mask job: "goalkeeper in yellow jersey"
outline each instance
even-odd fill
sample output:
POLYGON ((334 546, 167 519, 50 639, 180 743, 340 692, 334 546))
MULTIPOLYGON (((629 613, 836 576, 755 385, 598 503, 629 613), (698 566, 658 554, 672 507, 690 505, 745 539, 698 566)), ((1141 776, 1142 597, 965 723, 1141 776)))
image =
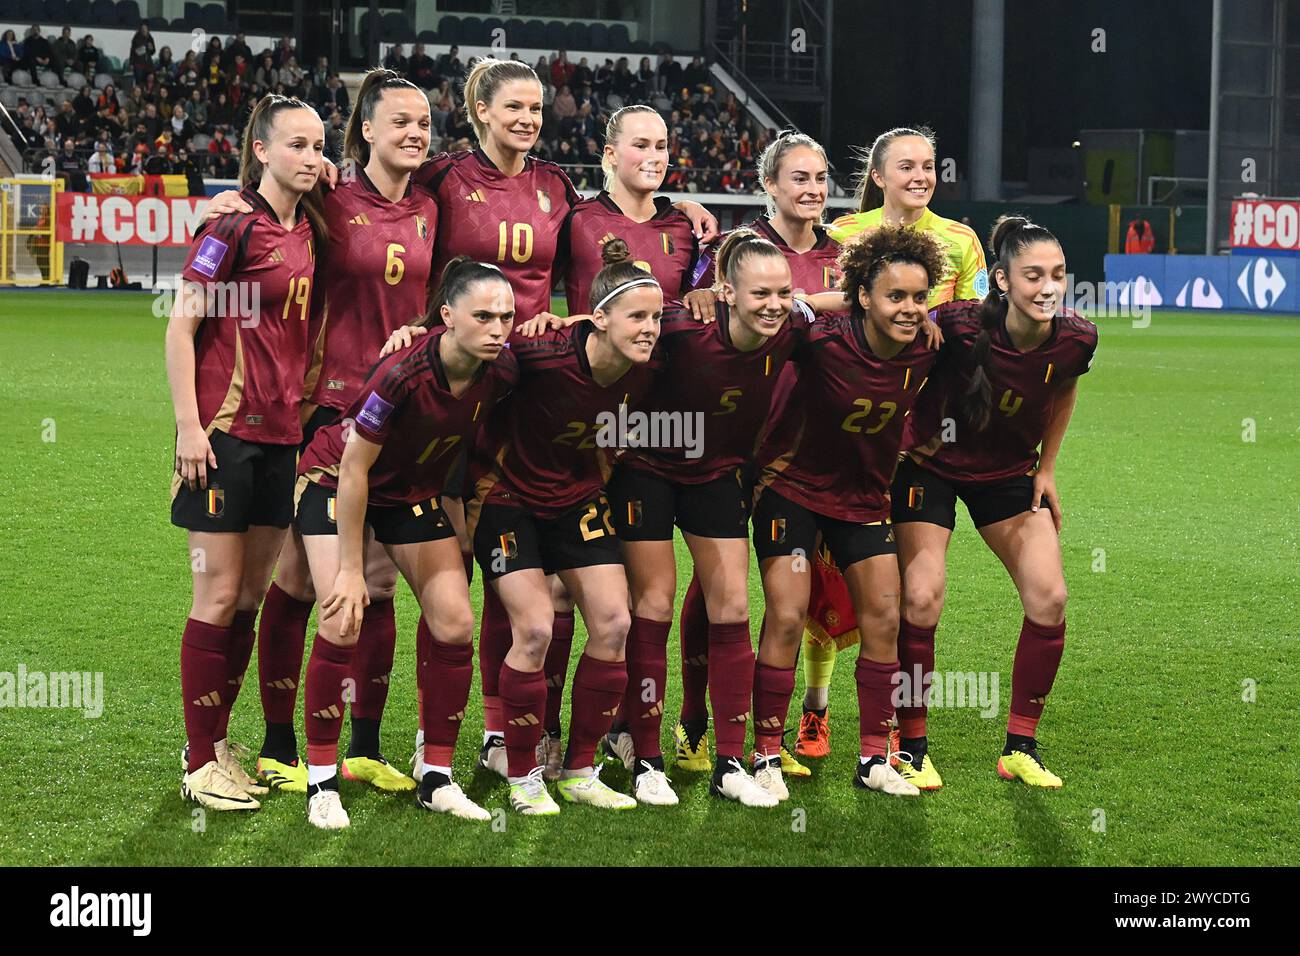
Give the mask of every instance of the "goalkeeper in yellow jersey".
MULTIPOLYGON (((935 134, 924 128, 894 128, 877 137, 863 163, 857 195, 860 211, 837 218, 828 229, 829 236, 842 243, 885 222, 899 223, 931 234, 943 244, 949 266, 942 280, 930 290, 929 305, 932 309, 946 301, 985 298, 989 281, 983 249, 974 231, 964 224, 938 216, 928 208, 936 183, 935 134)), ((803 649, 806 690, 796 751, 806 757, 823 757, 829 753, 828 691, 837 650, 860 642, 847 587, 835 566, 823 554, 813 565, 812 591, 803 649)), ((805 298, 817 311, 838 311, 847 307, 840 292, 828 292, 805 298)), ((913 782, 925 789, 935 789, 940 783, 937 773, 928 767, 926 776, 913 782)), ((923 673, 933 669, 932 651, 928 665, 922 661, 923 673)), ((897 769, 911 780, 908 765, 897 769)), ((924 755, 914 755, 917 768, 921 767, 924 755)))

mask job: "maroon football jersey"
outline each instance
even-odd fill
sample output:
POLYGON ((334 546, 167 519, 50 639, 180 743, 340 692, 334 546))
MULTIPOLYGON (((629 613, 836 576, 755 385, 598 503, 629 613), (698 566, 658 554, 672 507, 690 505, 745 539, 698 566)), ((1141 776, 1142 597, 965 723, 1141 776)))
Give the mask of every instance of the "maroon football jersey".
MULTIPOLYGON (((593 329, 587 322, 571 328, 513 342, 511 347, 519 363, 520 381, 508 404, 498 409, 505 440, 494 456, 494 467, 477 485, 485 503, 520 505, 542 518, 556 517, 571 508, 596 497, 607 482, 611 447, 605 447, 601 439, 601 413, 618 416, 620 406, 639 407, 650 390, 656 372, 649 366, 634 366, 611 386, 603 387, 593 380, 584 344, 593 329)), ((608 440, 617 440, 615 429, 608 440)))
POLYGON ((463 449, 472 447, 480 428, 497 402, 515 386, 519 369, 512 353, 504 349, 495 361, 483 363, 470 387, 459 397, 452 395, 439 353, 439 341, 445 329, 439 327, 422 340, 387 357, 375 367, 342 419, 317 431, 299 463, 299 473, 324 486, 336 489, 339 468, 350 428, 361 438, 383 446, 369 472, 369 503, 376 505, 413 504, 440 496, 449 471, 463 449))
POLYGON ((1099 339, 1096 325, 1068 309, 1054 318, 1052 331, 1042 344, 1028 352, 1019 351, 1008 336, 1004 321, 991 331, 988 373, 994 397, 989 426, 979 433, 965 435, 956 407, 969 384, 972 350, 981 328, 980 301, 954 301, 939 306, 930 314, 944 332, 944 360, 909 420, 908 445, 919 462, 952 482, 997 481, 1029 473, 1037 466, 1039 445, 1053 413, 1055 399, 1062 384, 1088 371, 1099 339), (943 443, 945 429, 956 440, 943 443))
POLYGON ((630 466, 685 484, 711 481, 753 459, 779 376, 795 349, 807 342, 812 315, 798 304, 778 332, 753 351, 741 351, 731 343, 729 306, 719 302, 716 322, 704 326, 680 308, 663 319, 656 353, 657 377, 643 408, 648 412, 672 413, 676 418, 663 420, 685 422, 688 416, 702 416, 703 427, 697 448, 651 448, 629 451, 619 460, 630 466))
POLYGON ((634 261, 658 280, 663 290, 666 308, 680 302, 681 295, 692 288, 690 281, 698 252, 698 244, 688 218, 665 197, 655 199, 656 213, 647 222, 639 223, 627 217, 606 191, 602 191, 598 196, 580 201, 572 210, 565 225, 568 261, 564 276, 569 315, 590 314, 592 307, 590 292, 595 277, 603 267, 601 252, 606 240, 616 237, 627 242, 634 261))
POLYGON ((195 337, 197 402, 200 422, 209 433, 216 429, 246 441, 270 444, 297 444, 302 439, 299 415, 308 355, 308 321, 314 269, 314 250, 310 223, 300 207, 295 227, 286 231, 267 202, 254 188, 248 187, 240 195, 254 210, 249 214, 227 214, 203 225, 194 238, 182 274, 187 282, 198 283, 206 289, 209 312, 200 323, 195 337))
POLYGON ((558 240, 566 217, 579 198, 567 175, 556 165, 528 155, 522 173, 510 177, 500 171, 480 148, 453 156, 443 153, 425 162, 414 176, 416 183, 429 189, 437 198, 441 218, 434 250, 433 275, 435 283, 446 263, 459 254, 500 267, 514 290, 516 327, 543 311, 549 311, 554 275, 560 271, 558 240))
POLYGON ((891 360, 879 359, 870 349, 862 321, 844 315, 821 319, 812 326, 807 345, 796 350, 794 357, 800 367, 799 382, 782 418, 763 447, 759 460, 764 466, 760 483, 817 513, 842 520, 863 523, 882 521, 889 516, 888 490, 897 462, 906 418, 939 353, 928 348, 920 335, 891 360))
POLYGON ((314 405, 344 410, 351 404, 392 331, 425 315, 434 240, 438 224, 438 203, 428 191, 412 184, 401 201, 389 202, 360 169, 355 180, 339 186, 327 195, 324 210, 330 239, 323 252, 311 320, 313 356, 308 372, 305 393, 314 405))
MULTIPOLYGON (((793 289, 796 293, 813 294, 837 290, 841 276, 837 262, 841 245, 829 236, 821 225, 813 227, 818 240, 811 249, 802 253, 794 251, 773 227, 765 215, 746 225, 777 246, 785 256, 791 268, 793 289)), ((709 253, 701 256, 695 268, 692 288, 710 288, 715 282, 715 266, 714 257, 724 235, 709 253)))

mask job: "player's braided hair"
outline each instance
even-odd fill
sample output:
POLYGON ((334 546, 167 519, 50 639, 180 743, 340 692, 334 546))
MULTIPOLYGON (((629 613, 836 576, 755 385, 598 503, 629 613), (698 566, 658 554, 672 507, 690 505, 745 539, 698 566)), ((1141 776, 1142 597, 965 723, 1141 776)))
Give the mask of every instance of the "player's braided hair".
POLYGON ((522 62, 485 57, 473 65, 466 79, 463 89, 463 107, 467 118, 474 130, 477 141, 482 144, 487 136, 487 128, 477 115, 476 104, 481 101, 489 106, 501 86, 508 82, 516 80, 529 80, 541 86, 541 82, 532 67, 522 62))
POLYGON ((624 292, 620 292, 608 301, 604 301, 620 287, 630 283, 648 279, 654 281, 653 276, 633 262, 631 251, 626 241, 617 236, 604 242, 601 248, 601 255, 604 265, 594 278, 590 293, 590 306, 594 312, 598 304, 603 302, 602 309, 608 311, 624 292))
POLYGON ((996 280, 997 271, 1008 277, 1010 261, 1032 244, 1045 241, 1060 244, 1051 231, 1021 215, 1003 215, 995 222, 988 245, 992 258, 989 273, 993 281, 980 309, 981 329, 972 348, 970 380, 961 400, 960 411, 963 422, 975 432, 983 431, 990 422, 993 404, 993 388, 988 373, 992 331, 1000 325, 1008 313, 1007 295, 999 290, 996 280))
POLYGON ((459 255, 450 260, 443 269, 437 286, 430 298, 427 313, 416 325, 428 327, 444 324, 441 314, 442 306, 454 304, 468 291, 471 285, 484 280, 504 283, 509 288, 509 283, 503 273, 494 265, 481 263, 466 255, 459 255))
MULTIPOLYGON (((255 141, 269 142, 277 120, 280 114, 289 110, 304 109, 316 116, 315 110, 298 98, 273 93, 264 95, 254 106, 243 132, 239 176, 240 187, 256 186, 260 183, 265 167, 257 157, 253 147, 255 141)), ((323 211, 322 189, 319 179, 315 187, 301 197, 300 203, 310 222, 317 247, 314 254, 318 254, 329 236, 323 211)))
MULTIPOLYGON (((780 132, 777 137, 761 152, 757 165, 760 184, 778 181, 782 161, 791 150, 798 147, 806 147, 818 153, 824 162, 827 158, 824 148, 812 137, 789 128, 780 132)), ((768 218, 776 215, 776 203, 771 193, 765 190, 764 195, 768 218)))
POLYGON ((895 140, 904 137, 915 136, 925 139, 933 149, 937 149, 937 142, 934 131, 924 125, 916 128, 906 127, 898 127, 884 132, 877 136, 868 151, 856 150, 861 161, 855 195, 858 202, 858 211, 863 212, 883 206, 884 198, 882 189, 873 182, 872 171, 882 171, 887 158, 888 150, 895 140))
POLYGON ((869 294, 876 280, 887 264, 894 263, 921 265, 927 275, 928 286, 932 287, 942 279, 947 268, 943 249, 939 242, 929 234, 895 224, 887 223, 872 231, 855 236, 845 243, 837 260, 842 274, 840 288, 849 300, 851 315, 860 319, 866 315, 860 300, 860 291, 865 289, 869 294))
POLYGON ((358 90, 356 104, 346 126, 343 145, 343 158, 350 161, 363 168, 370 160, 370 144, 364 139, 363 124, 374 119, 376 110, 385 92, 392 89, 411 89, 424 96, 423 92, 416 85, 393 70, 375 67, 366 73, 358 90))
MULTIPOLYGON (((619 108, 610 116, 605 129, 605 145, 616 145, 621 136, 623 120, 629 115, 635 113, 648 113, 663 121, 657 110, 647 104, 637 104, 619 108)), ((604 177, 604 187, 607 191, 612 189, 615 179, 615 172, 612 164, 606 156, 602 155, 601 166, 604 177)))
POLYGON ((716 280, 720 283, 723 279, 732 286, 736 286, 742 264, 754 256, 784 258, 779 248, 752 229, 742 227, 731 231, 722 242, 716 253, 716 280))

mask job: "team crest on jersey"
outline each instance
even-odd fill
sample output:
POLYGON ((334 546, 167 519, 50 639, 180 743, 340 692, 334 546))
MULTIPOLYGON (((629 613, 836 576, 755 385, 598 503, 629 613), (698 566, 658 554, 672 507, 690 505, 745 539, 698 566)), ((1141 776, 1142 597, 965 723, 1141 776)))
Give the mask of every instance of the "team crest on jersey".
POLYGON ((640 500, 632 500, 627 502, 627 520, 630 527, 640 527, 643 520, 643 502, 640 500))
POLYGON ((225 497, 225 493, 223 488, 214 486, 210 486, 208 490, 207 507, 207 514, 211 517, 219 517, 224 513, 225 497))
POLYGON ((327 499, 326 508, 326 513, 328 520, 332 523, 336 523, 336 496, 331 496, 327 499))
POLYGON ((976 274, 973 280, 973 289, 977 296, 981 298, 987 296, 989 289, 989 282, 987 269, 980 269, 976 274))
POLYGON ((545 191, 539 189, 537 192, 539 207, 544 214, 550 214, 552 206, 549 196, 545 191))
POLYGON ((426 240, 428 236, 428 230, 426 216, 416 214, 414 217, 418 235, 421 240, 426 240))

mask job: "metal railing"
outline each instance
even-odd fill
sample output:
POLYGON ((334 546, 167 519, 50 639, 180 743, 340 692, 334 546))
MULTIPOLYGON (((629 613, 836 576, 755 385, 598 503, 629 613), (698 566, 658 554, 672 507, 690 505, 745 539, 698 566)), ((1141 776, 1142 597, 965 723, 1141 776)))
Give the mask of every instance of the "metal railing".
POLYGON ((793 52, 790 44, 765 41, 741 41, 739 37, 733 37, 726 46, 727 55, 744 72, 756 80, 765 80, 787 84, 817 87, 821 74, 822 44, 810 44, 800 52, 793 52))

